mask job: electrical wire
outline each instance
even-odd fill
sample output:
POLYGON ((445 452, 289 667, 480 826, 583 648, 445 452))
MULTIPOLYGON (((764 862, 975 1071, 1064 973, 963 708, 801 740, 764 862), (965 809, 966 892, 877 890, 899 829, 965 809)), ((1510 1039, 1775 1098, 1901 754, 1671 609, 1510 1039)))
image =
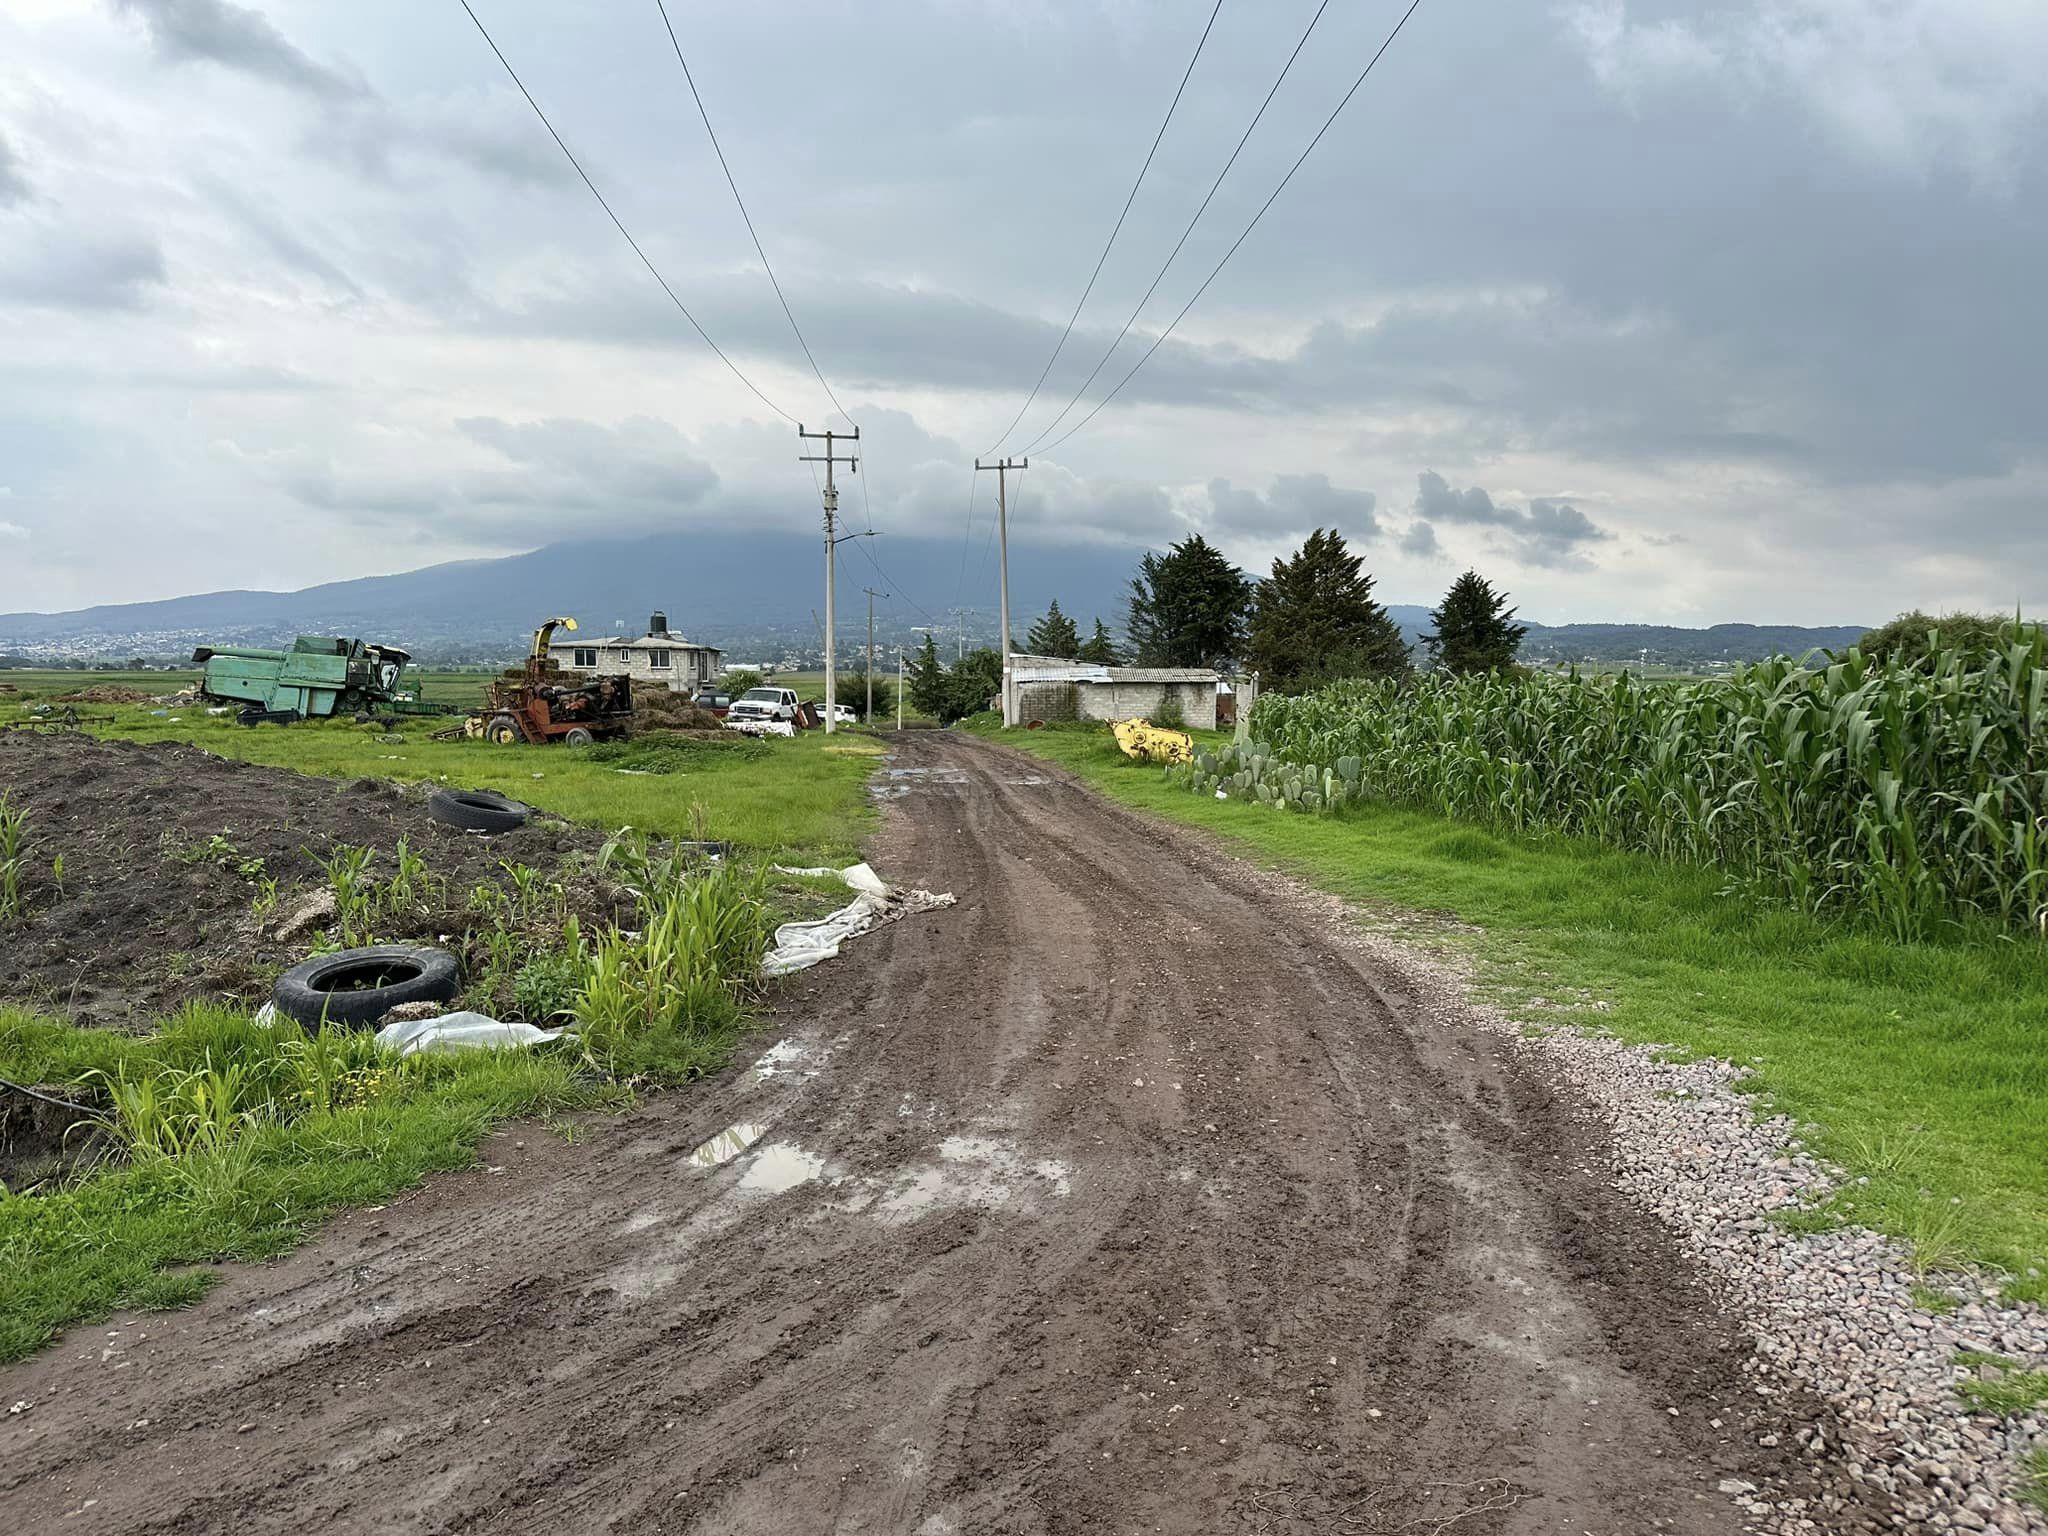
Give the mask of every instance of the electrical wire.
POLYGON ((889 584, 889 591, 900 597, 914 610, 929 621, 933 618, 931 613, 915 601, 883 567, 878 557, 873 554, 866 539, 861 539, 858 546, 880 578, 889 584))
POLYGON ((739 189, 691 72, 663 0, 655 0, 666 30, 721 167, 763 266, 792 330, 806 359, 838 414, 851 424, 858 425, 839 401, 819 366, 775 274, 739 189))
POLYGON ((1043 450, 1049 452, 1057 448, 1088 424, 1130 381, 1171 334, 1216 278, 1322 139, 1421 4, 1421 0, 1411 0, 1407 10, 1274 190, 1178 314, 1111 391, 1082 418, 1043 450))
POLYGON ((1020 452, 1029 453, 1051 435, 1080 401, 1120 345, 1167 274, 1270 105, 1328 7, 1330 0, 1322 0, 1273 84, 1167 258, 1115 338, 1060 413, 1020 452))
POLYGON ((697 320, 645 253, 559 134, 467 0, 459 1, 507 73, 584 183, 650 273, 704 342, 735 376, 764 404, 785 420, 795 424, 797 419, 779 406, 744 374, 697 320))
POLYGON ((1214 7, 1120 213, 1061 337, 1033 388, 1014 419, 985 453, 992 457, 1021 421, 1038 395, 1071 334, 1113 247, 1183 95, 1194 68, 1202 54, 1224 1, 1217 0, 1214 7))

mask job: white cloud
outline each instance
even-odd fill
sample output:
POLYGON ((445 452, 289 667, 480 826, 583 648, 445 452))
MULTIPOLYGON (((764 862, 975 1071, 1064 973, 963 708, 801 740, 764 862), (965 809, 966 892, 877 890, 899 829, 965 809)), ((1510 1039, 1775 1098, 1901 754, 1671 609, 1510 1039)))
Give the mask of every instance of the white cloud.
POLYGON ((2029 0, 1776 0, 1705 20, 1635 20, 1625 0, 1588 0, 1565 11, 1564 24, 1602 86, 1632 105, 1710 80, 1731 91, 1769 93, 1791 98, 1842 148, 1886 169, 1919 175, 1953 164, 1981 185, 2006 185, 2023 159, 2038 149, 2038 128, 2048 110, 2048 6, 2029 0))

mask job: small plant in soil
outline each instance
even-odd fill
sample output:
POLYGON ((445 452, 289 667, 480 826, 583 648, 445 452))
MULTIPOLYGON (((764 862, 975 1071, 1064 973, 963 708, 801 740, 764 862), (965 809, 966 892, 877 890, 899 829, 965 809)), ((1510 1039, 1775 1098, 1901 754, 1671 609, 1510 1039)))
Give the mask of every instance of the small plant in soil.
POLYGON ((2048 1513, 2048 1448, 2041 1448, 2030 1451, 2020 1462, 2020 1474, 2015 1491, 2019 1501, 2043 1513, 2048 1513))
POLYGON ((25 838, 26 810, 10 805, 7 795, 0 793, 0 924, 19 918, 24 909, 22 886, 25 838))

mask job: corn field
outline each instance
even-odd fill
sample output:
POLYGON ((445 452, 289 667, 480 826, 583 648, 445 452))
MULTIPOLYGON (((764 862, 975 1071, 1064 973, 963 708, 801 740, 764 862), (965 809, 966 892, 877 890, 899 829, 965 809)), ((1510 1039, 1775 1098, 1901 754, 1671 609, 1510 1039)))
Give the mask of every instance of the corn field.
POLYGON ((1970 918, 2048 937, 2048 646, 2039 630, 2014 627, 2003 649, 1984 654, 1942 649, 1919 668, 1877 664, 1853 650, 1819 667, 1775 658, 1723 679, 1687 684, 1545 674, 1457 678, 1431 674, 1406 685, 1355 681, 1303 697, 1261 697, 1251 726, 1255 745, 1197 759, 1195 785, 1292 809, 1324 812, 1360 798, 1400 803, 1516 832, 1553 831, 1723 869, 1737 886, 1811 910, 1865 915, 1905 938, 1970 918))

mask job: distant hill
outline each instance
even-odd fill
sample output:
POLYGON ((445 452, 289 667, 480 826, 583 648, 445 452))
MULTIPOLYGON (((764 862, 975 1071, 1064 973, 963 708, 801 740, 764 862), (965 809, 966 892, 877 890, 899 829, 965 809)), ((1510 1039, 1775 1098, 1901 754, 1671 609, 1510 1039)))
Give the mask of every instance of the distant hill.
MULTIPOLYGON (((694 531, 624 540, 578 540, 508 557, 446 563, 408 572, 313 585, 296 592, 233 590, 60 613, 0 614, 0 651, 16 658, 177 656, 199 643, 270 644, 303 632, 359 635, 409 647, 424 658, 501 657, 517 649, 541 619, 572 614, 592 633, 641 629, 652 610, 664 610, 676 632, 751 660, 816 649, 822 605, 822 551, 817 537, 801 533, 694 531)), ((892 592, 877 604, 877 643, 912 642, 917 625, 956 631, 956 604, 967 604, 966 642, 994 643, 994 560, 978 537, 966 550, 954 540, 879 538, 842 545, 838 553, 841 644, 865 639, 866 586, 892 592)), ((1693 665, 1849 646, 1866 628, 1730 625, 1699 629, 1647 625, 1531 623, 1523 654, 1531 661, 1597 660, 1693 665)), ((1142 551, 1134 547, 1048 548, 1018 543, 1010 553, 1013 623, 1018 636, 1055 596, 1086 634, 1097 616, 1120 629, 1129 578, 1142 551)), ((1390 612, 1418 653, 1429 610, 1419 605, 1390 605, 1390 612)))

